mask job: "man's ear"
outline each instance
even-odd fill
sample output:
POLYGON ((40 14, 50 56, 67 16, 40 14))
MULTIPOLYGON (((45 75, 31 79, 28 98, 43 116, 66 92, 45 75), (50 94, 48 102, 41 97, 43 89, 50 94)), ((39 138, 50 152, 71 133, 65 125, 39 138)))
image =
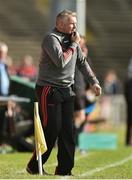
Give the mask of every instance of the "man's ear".
POLYGON ((63 32, 64 30, 64 23, 61 21, 60 21, 57 26, 57 28, 58 30, 63 32))
POLYGON ((59 23, 60 28, 63 29, 64 25, 63 21, 61 20, 59 23))

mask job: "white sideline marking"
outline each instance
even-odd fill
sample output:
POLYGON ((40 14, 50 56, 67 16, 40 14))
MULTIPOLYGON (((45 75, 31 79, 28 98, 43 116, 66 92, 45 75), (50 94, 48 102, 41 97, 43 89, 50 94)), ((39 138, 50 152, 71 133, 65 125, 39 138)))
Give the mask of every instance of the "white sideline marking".
MULTIPOLYGON (((89 151, 88 153, 75 157, 75 161, 77 161, 88 156, 92 154, 91 152, 89 155, 89 151)), ((56 163, 53 163, 45 165, 45 167, 50 167, 58 165, 56 163)))
POLYGON ((105 170, 109 168, 113 168, 114 167, 119 166, 127 162, 132 159, 132 155, 129 156, 120 161, 118 161, 114 163, 104 166, 105 167, 96 168, 90 171, 88 171, 80 175, 81 176, 91 175, 97 172, 99 172, 105 170))

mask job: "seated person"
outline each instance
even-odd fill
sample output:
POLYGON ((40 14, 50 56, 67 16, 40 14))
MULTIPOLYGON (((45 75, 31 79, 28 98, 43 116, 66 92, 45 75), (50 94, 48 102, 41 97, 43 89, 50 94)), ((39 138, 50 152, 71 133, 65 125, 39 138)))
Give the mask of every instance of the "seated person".
POLYGON ((24 111, 21 107, 21 105, 12 101, 8 101, 7 111, 6 111, 4 119, 5 123, 5 125, 3 129, 3 139, 4 143, 11 145, 15 150, 22 152, 32 152, 34 148, 34 142, 32 141, 29 142, 27 138, 28 138, 33 135, 33 120, 32 120, 28 117, 28 113, 24 111))
POLYGON ((29 80, 34 81, 36 79, 37 71, 37 70, 34 64, 33 65, 33 60, 32 56, 28 55, 27 55, 23 58, 22 63, 18 68, 17 74, 21 77, 22 77, 26 80, 29 80))

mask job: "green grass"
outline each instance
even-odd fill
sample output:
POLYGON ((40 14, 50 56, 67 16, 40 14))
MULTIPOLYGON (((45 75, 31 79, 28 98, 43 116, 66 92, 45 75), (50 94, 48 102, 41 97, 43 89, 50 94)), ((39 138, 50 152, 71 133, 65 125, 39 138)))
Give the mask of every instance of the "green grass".
MULTIPOLYGON (((76 176, 72 177, 67 177, 68 179, 72 178, 77 179, 132 179, 132 147, 126 147, 124 144, 124 133, 125 133, 124 129, 120 128, 120 130, 116 129, 115 129, 111 132, 116 132, 118 135, 118 146, 116 150, 97 150, 92 151, 92 150, 83 155, 78 151, 76 153, 75 167, 73 169, 73 174, 76 176)), ((25 170, 26 165, 31 156, 31 153, 14 153, 10 154, 1 154, 0 157, 0 178, 3 179, 60 179, 64 178, 60 176, 45 176, 35 175, 33 176, 28 174, 25 170)), ((57 151, 58 150, 54 149, 47 163, 46 164, 45 170, 50 173, 53 174, 54 172, 56 160, 56 155, 57 151)))

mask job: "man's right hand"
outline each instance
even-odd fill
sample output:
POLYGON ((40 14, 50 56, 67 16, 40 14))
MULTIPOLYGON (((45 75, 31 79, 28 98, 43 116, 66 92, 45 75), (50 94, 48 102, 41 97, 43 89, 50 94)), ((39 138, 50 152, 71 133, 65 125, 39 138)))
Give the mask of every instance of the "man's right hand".
POLYGON ((81 38, 80 37, 79 33, 77 32, 73 32, 75 33, 72 33, 71 37, 71 41, 74 42, 78 43, 79 44, 81 38))

